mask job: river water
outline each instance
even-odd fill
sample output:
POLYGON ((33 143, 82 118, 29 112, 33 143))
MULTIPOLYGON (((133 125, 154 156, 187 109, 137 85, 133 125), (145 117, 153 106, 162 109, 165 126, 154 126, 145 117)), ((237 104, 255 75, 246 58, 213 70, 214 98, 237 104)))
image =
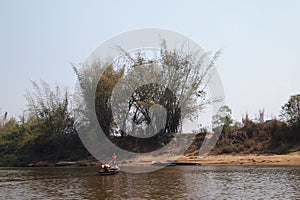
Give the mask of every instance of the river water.
POLYGON ((112 176, 99 176, 96 172, 96 168, 92 167, 72 168, 0 168, 0 199, 300 199, 300 167, 259 167, 255 166, 251 167, 243 166, 173 166, 149 173, 136 174, 121 172, 112 176))

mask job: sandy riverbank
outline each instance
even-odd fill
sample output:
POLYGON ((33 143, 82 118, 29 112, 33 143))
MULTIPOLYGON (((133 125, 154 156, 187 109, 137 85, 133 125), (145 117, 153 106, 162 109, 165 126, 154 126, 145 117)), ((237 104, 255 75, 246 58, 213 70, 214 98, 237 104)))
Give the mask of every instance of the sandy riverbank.
MULTIPOLYGON (((175 161, 176 164, 204 165, 247 165, 270 166, 300 166, 300 151, 282 155, 270 154, 263 154, 257 155, 259 154, 233 155, 210 155, 205 157, 189 156, 191 157, 184 156, 179 157, 181 158, 176 159, 168 157, 169 158, 165 158, 158 160, 161 162, 166 162, 175 161)), ((148 156, 146 157, 142 157, 135 159, 130 160, 126 162, 120 163, 121 166, 144 165, 148 165, 154 163, 154 161, 157 161, 157 158, 148 156)))
MULTIPOLYGON (((242 165, 273 166, 296 166, 300 167, 300 151, 282 155, 272 154, 247 154, 225 155, 210 155, 205 157, 191 156, 182 156, 178 157, 167 156, 163 157, 145 156, 141 156, 127 160, 118 160, 119 166, 148 166, 154 163, 175 163, 178 165, 201 165, 205 166, 214 165, 242 165)), ((38 167, 61 166, 77 166, 81 167, 86 166, 95 166, 100 164, 96 159, 90 159, 88 160, 82 160, 75 162, 62 161, 57 163, 52 163, 45 161, 35 162, 26 166, 30 167, 38 167)))

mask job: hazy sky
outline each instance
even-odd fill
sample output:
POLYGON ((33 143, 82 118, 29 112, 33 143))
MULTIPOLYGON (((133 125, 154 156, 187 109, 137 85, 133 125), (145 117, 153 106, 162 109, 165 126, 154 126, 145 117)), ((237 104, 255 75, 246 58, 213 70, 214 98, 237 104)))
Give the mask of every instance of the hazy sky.
POLYGON ((8 111, 12 117, 21 114, 26 104, 24 96, 26 89, 31 89, 30 80, 37 80, 42 79, 51 84, 65 85, 73 89, 76 79, 69 63, 81 63, 96 46, 113 36, 122 32, 138 28, 151 27, 165 28, 173 30, 188 36, 207 50, 212 51, 223 49, 223 54, 217 62, 217 68, 222 78, 226 94, 226 101, 233 111, 233 117, 239 120, 247 110, 251 117, 255 117, 260 109, 264 108, 268 117, 279 115, 280 108, 288 99, 290 95, 300 93, 300 11, 300 1, 258 1, 154 1, 71 1, 64 0, 38 1, 6 1, 0 0, 0 54, 1 58, 0 89, 0 104, 1 112, 8 111))

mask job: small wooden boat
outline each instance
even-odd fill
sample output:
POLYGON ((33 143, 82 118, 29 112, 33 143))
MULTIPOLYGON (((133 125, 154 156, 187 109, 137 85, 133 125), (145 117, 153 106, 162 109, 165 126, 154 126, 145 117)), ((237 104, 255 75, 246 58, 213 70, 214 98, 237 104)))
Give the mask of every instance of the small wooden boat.
POLYGON ((112 175, 117 174, 120 170, 120 168, 118 167, 111 167, 108 171, 106 170, 99 170, 98 173, 99 174, 102 176, 108 175, 112 175))
POLYGON ((102 176, 109 175, 113 175, 118 173, 118 171, 98 171, 98 173, 102 176))

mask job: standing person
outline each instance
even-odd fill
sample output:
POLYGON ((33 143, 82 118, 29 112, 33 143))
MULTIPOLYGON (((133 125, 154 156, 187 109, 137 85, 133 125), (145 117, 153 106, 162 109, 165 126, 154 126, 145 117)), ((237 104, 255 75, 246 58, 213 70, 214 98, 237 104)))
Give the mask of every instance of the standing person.
POLYGON ((116 163, 117 156, 115 152, 112 154, 112 162, 113 166, 116 166, 117 162, 116 163))

